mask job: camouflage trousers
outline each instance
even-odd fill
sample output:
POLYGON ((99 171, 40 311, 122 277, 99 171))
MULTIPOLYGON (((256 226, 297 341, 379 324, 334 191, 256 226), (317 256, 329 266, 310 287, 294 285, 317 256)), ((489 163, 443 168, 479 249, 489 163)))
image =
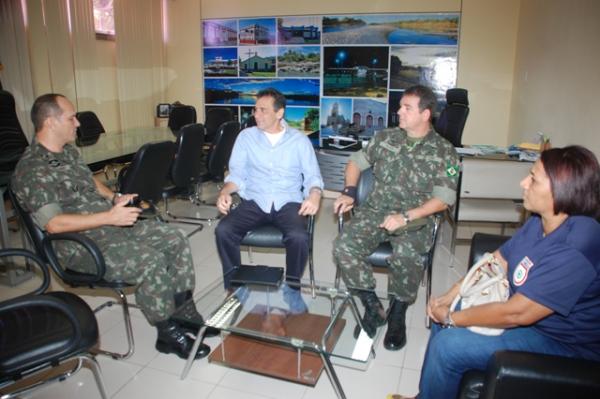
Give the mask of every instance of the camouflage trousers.
POLYGON ((429 223, 413 229, 406 229, 390 233, 378 226, 389 213, 359 207, 349 222, 345 223, 343 231, 334 241, 333 252, 334 259, 339 268, 346 286, 367 289, 374 289, 376 285, 372 267, 365 259, 384 241, 390 241, 394 252, 388 260, 388 294, 396 297, 403 302, 413 303, 416 299, 418 288, 424 271, 424 256, 430 248, 432 228, 429 223))
MULTIPOLYGON (((137 285, 135 296, 136 302, 152 325, 171 316, 175 310, 174 303, 174 294, 189 290, 193 291, 195 284, 195 274, 189 241, 180 230, 153 220, 140 220, 131 228, 113 228, 109 234, 93 238, 103 254, 107 268, 105 279, 110 280, 120 280, 137 285)), ((74 269, 90 269, 87 263, 92 260, 81 254, 69 262, 74 269)))

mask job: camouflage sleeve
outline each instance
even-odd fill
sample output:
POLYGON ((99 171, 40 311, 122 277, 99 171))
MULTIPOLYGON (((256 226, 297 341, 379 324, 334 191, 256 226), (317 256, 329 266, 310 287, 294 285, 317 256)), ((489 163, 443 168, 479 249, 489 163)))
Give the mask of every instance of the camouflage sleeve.
POLYGON ((54 176, 39 168, 32 168, 22 167, 19 171, 27 170, 22 173, 16 173, 13 178, 12 185, 15 194, 22 205, 28 212, 31 212, 33 217, 40 227, 44 228, 53 217, 63 213, 60 203, 60 195, 56 188, 58 185, 54 176))
POLYGON ((375 159, 376 150, 379 145, 381 138, 384 134, 384 132, 381 132, 376 135, 372 137, 367 146, 363 149, 354 153, 350 156, 349 160, 353 161, 359 168, 362 171, 369 168, 375 163, 375 159))
POLYGON ((453 147, 444 145, 441 149, 442 155, 442 162, 438 169, 438 173, 434 178, 434 185, 432 193, 432 197, 437 198, 449 206, 451 206, 455 203, 459 168, 459 159, 455 149, 453 147))

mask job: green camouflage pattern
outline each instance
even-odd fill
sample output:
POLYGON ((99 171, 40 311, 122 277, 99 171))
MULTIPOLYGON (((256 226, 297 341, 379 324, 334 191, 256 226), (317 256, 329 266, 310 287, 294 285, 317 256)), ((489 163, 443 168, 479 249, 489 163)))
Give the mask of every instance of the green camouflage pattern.
POLYGON ((433 225, 433 215, 424 220, 417 220, 404 227, 392 232, 378 227, 387 215, 403 212, 417 207, 434 197, 452 206, 456 198, 459 159, 453 146, 432 130, 421 140, 415 143, 408 139, 405 130, 394 128, 379 132, 362 152, 354 154, 351 158, 362 171, 372 166, 374 178, 373 190, 362 204, 356 208, 353 217, 344 226, 343 232, 335 239, 333 250, 334 260, 340 269, 343 280, 348 287, 374 289, 376 285, 371 265, 365 260, 381 242, 390 240, 394 253, 389 260, 388 293, 405 302, 414 303, 423 273, 423 255, 430 250, 433 225))
MULTIPOLYGON (((131 227, 104 226, 81 232, 95 242, 103 253, 107 269, 105 279, 110 280, 120 280, 137 285, 135 295, 137 303, 151 323, 167 319, 174 311, 173 294, 194 289, 195 277, 193 262, 188 240, 180 230, 154 220, 139 220, 131 227)), ((17 166, 11 182, 12 189, 25 210, 31 213, 42 230, 51 218, 59 214, 89 214, 111 210, 112 204, 98 192, 90 170, 81 159, 77 150, 72 145, 66 145, 62 153, 53 153, 35 141, 26 150, 17 166)), ((76 271, 87 272, 93 270, 93 259, 84 249, 71 242, 56 242, 55 248, 62 264, 76 271)))

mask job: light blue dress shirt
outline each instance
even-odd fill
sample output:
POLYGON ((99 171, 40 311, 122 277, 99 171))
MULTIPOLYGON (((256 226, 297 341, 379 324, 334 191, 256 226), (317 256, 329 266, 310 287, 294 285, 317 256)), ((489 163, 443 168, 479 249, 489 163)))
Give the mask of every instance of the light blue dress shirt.
POLYGON ((237 186, 239 195, 245 200, 254 200, 264 213, 269 213, 273 205, 276 211, 289 202, 296 202, 301 203, 308 195, 311 188, 316 187, 323 189, 323 182, 314 150, 308 138, 296 129, 290 127, 282 120, 285 132, 280 140, 273 147, 263 131, 256 127, 247 128, 240 133, 236 140, 229 163, 229 175, 225 178, 225 182, 232 182, 237 186))

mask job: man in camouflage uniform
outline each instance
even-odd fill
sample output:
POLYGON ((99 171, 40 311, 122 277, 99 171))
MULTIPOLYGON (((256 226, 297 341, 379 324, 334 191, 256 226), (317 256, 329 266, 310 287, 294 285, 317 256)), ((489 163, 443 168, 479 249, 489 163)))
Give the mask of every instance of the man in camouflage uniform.
MULTIPOLYGON (((122 195, 115 193, 93 177, 91 171, 81 159, 78 152, 71 144, 76 139, 76 129, 79 125, 72 103, 62 95, 46 94, 36 99, 31 111, 31 116, 36 132, 36 136, 19 161, 12 179, 11 187, 22 206, 31 213, 36 223, 48 233, 80 232, 94 241, 102 252, 107 268, 105 278, 109 280, 120 280, 137 285, 136 301, 148 319, 158 330, 156 349, 164 353, 174 353, 181 357, 186 358, 193 345, 193 339, 186 335, 187 329, 170 318, 177 306, 182 306, 191 296, 196 282, 189 242, 179 230, 152 220, 137 220, 142 209, 126 206, 137 195, 133 194, 122 195)), ((92 271, 91 258, 84 249, 71 242, 62 242, 56 248, 61 261, 72 269, 84 272, 92 271)), ((211 348, 202 344, 196 355, 197 358, 207 355, 211 348)))
MULTIPOLYGON (((415 85, 404 92, 398 113, 401 127, 386 129, 376 134, 363 151, 352 154, 346 168, 346 186, 342 194, 334 203, 334 212, 345 212, 353 207, 360 173, 369 167, 373 169, 374 187, 364 203, 359 206, 334 243, 333 255, 347 286, 366 289, 375 289, 375 283, 372 268, 366 259, 381 242, 390 240, 394 251, 389 260, 388 292, 393 297, 384 344, 387 349, 398 350, 406 344, 405 314, 408 305, 415 301, 423 269, 423 256, 430 248, 434 214, 452 205, 455 201, 458 169, 458 157, 452 145, 433 130, 431 124, 431 116, 435 108, 436 98, 429 88, 415 85)), ((380 302, 372 291, 356 291, 366 308, 363 323, 368 334, 373 337, 377 327, 385 323, 385 313, 380 302)))

